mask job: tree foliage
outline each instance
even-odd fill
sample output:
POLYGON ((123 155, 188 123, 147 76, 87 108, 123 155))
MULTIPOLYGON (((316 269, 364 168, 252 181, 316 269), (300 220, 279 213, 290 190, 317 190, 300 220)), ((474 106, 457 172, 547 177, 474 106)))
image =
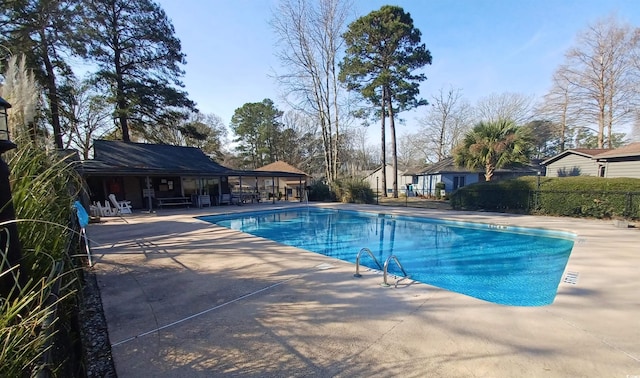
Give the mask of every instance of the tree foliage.
MULTIPOLYGON (((414 26, 412 17, 399 6, 384 6, 349 24, 347 32, 343 34, 346 45, 346 54, 340 65, 340 80, 346 83, 349 90, 357 91, 369 102, 380 109, 381 127, 382 165, 386 164, 385 119, 388 115, 390 121, 392 154, 394 170, 393 189, 394 197, 398 197, 397 179, 397 159, 395 123, 396 113, 427 104, 425 100, 419 98, 419 84, 427 78, 424 74, 414 71, 432 62, 432 56, 421 41, 421 32, 414 26)), ((386 193, 386 178, 383 170, 383 192, 386 193)))
POLYGON ((281 119, 283 112, 277 109, 271 99, 265 99, 261 102, 255 103, 248 103, 237 109, 235 111, 230 124, 230 127, 236 136, 237 150, 244 159, 244 166, 255 169, 284 158, 286 152, 282 147, 282 143, 283 133, 281 119))
POLYGON ((72 76, 72 72, 69 62, 65 57, 71 55, 77 55, 83 52, 82 46, 78 43, 79 37, 77 26, 82 24, 82 2, 75 0, 15 0, 9 2, 4 10, 0 14, 0 45, 9 47, 9 51, 14 55, 24 54, 26 58, 26 64, 34 72, 36 80, 45 90, 48 108, 48 118, 52 128, 55 146, 63 149, 63 131, 60 118, 60 77, 65 78, 72 76))
POLYGON ((470 132, 466 134, 461 144, 457 146, 454 152, 454 160, 457 165, 466 167, 470 169, 485 168, 485 181, 490 181, 496 169, 528 163, 531 149, 530 138, 525 129, 517 126, 513 121, 502 120, 495 122, 482 122, 476 125, 470 132))
POLYGON ((214 114, 191 113, 190 118, 177 128, 184 138, 184 145, 199 148, 204 152, 214 157, 218 160, 222 160, 223 156, 223 144, 226 138, 226 128, 221 118, 214 114))
POLYGON ((130 129, 144 136, 153 134, 153 127, 157 125, 175 125, 185 117, 184 110, 195 110, 195 104, 187 98, 187 93, 179 89, 183 85, 180 79, 184 73, 180 66, 186 63, 180 41, 175 35, 174 28, 164 11, 159 5, 150 0, 92 0, 85 3, 88 16, 87 27, 85 31, 89 59, 100 67, 95 77, 110 93, 110 99, 115 105, 115 116, 124 141, 130 141, 130 129))
POLYGON ((557 124, 547 120, 535 120, 521 126, 527 130, 527 134, 531 136, 531 140, 533 149, 532 156, 539 159, 552 156, 562 152, 559 145, 558 145, 560 129, 557 124))

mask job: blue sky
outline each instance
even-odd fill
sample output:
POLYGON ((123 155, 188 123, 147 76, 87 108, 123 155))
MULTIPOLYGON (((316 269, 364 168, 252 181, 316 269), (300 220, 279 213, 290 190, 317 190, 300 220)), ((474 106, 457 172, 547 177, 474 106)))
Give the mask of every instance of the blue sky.
MULTIPOLYGON (((616 13, 621 20, 640 27, 640 3, 636 0, 463 0, 398 1, 355 0, 353 20, 387 4, 399 5, 411 14, 415 25, 422 33, 422 40, 433 55, 433 64, 424 68, 428 80, 421 85, 421 96, 428 100, 442 88, 452 86, 461 90, 464 97, 473 104, 478 99, 493 93, 515 92, 539 98, 548 90, 553 72, 564 61, 564 53, 572 46, 578 33, 600 18, 616 13)), ((248 102, 257 102, 270 97, 280 109, 287 110, 280 98, 280 89, 272 76, 274 72, 284 72, 274 55, 276 38, 268 23, 277 0, 162 0, 158 1, 173 23, 187 58, 186 73, 183 81, 191 99, 195 101, 202 112, 217 114, 228 125, 235 110, 248 102)), ((398 133, 417 131, 417 119, 421 114, 420 110, 401 115, 407 122, 398 133)), ((377 140, 378 127, 371 127, 369 140, 377 140)))

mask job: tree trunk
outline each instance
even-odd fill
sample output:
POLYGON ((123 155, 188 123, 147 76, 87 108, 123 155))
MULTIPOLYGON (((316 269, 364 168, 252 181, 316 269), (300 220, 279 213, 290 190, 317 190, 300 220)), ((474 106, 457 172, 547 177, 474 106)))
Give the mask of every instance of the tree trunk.
POLYGON ((567 110, 566 105, 563 109, 561 117, 561 123, 560 128, 561 126, 560 135, 560 152, 564 152, 565 151, 566 141, 566 132, 567 126, 566 128, 567 118, 567 110))
POLYGON ((390 122, 392 150, 393 170, 393 198, 398 198, 398 185, 397 180, 398 176, 397 155, 397 150, 396 135, 394 113, 390 94, 390 90, 386 90, 387 97, 387 101, 389 117, 390 122))
POLYGON ((495 168, 491 163, 487 163, 485 166, 485 179, 487 182, 491 181, 493 175, 495 170, 495 168))
POLYGON ((383 92, 381 108, 381 151, 382 157, 381 155, 382 171, 382 191, 384 196, 387 197, 386 174, 386 133, 385 120, 386 116, 385 107, 385 90, 383 87, 383 92))
MULTIPOLYGON (((54 68, 49 56, 47 40, 44 29, 40 29, 39 33, 41 40, 42 56, 45 67, 48 97, 51 114, 51 123, 54 135, 54 142, 57 149, 63 149, 62 133, 59 114, 59 97, 57 92, 56 79, 54 68)), ((35 137, 35 129, 34 134, 35 137)))
POLYGON ((120 52, 116 44, 114 50, 115 51, 114 58, 117 86, 116 90, 117 108, 116 110, 120 125, 122 134, 122 140, 125 142, 130 142, 129 128, 128 126, 127 103, 126 101, 124 83, 120 56, 120 52))

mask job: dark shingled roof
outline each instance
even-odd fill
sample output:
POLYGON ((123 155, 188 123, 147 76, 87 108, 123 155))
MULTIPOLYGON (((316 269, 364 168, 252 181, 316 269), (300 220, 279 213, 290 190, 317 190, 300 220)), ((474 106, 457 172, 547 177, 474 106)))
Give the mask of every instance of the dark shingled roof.
POLYGON ((198 148, 160 144, 152 144, 104 140, 94 140, 94 159, 83 161, 82 166, 82 173, 92 175, 165 175, 188 176, 241 176, 270 177, 275 174, 279 177, 299 177, 304 175, 294 173, 249 171, 235 170, 225 167, 215 162, 198 148))
POLYGON ((158 144, 151 144, 103 140, 94 140, 94 159, 83 162, 83 169, 85 173, 104 173, 129 175, 148 174, 203 175, 225 175, 233 171, 217 163, 212 160, 198 148, 158 144))

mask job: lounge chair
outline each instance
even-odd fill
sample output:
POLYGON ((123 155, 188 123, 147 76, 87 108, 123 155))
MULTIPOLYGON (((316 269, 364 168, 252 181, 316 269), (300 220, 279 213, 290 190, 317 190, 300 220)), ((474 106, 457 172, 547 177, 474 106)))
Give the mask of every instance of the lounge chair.
POLYGON ((131 208, 130 201, 118 201, 115 196, 114 194, 109 194, 108 198, 111 203, 116 209, 119 214, 130 214, 132 213, 131 208))
POLYGON ((105 205, 103 206, 98 200, 95 204, 95 205, 101 217, 107 217, 119 215, 117 209, 112 209, 110 205, 109 206, 109 201, 105 201, 105 205))
POLYGON ((220 200, 220 204, 231 204, 231 194, 227 194, 229 193, 225 194, 221 194, 220 200))

